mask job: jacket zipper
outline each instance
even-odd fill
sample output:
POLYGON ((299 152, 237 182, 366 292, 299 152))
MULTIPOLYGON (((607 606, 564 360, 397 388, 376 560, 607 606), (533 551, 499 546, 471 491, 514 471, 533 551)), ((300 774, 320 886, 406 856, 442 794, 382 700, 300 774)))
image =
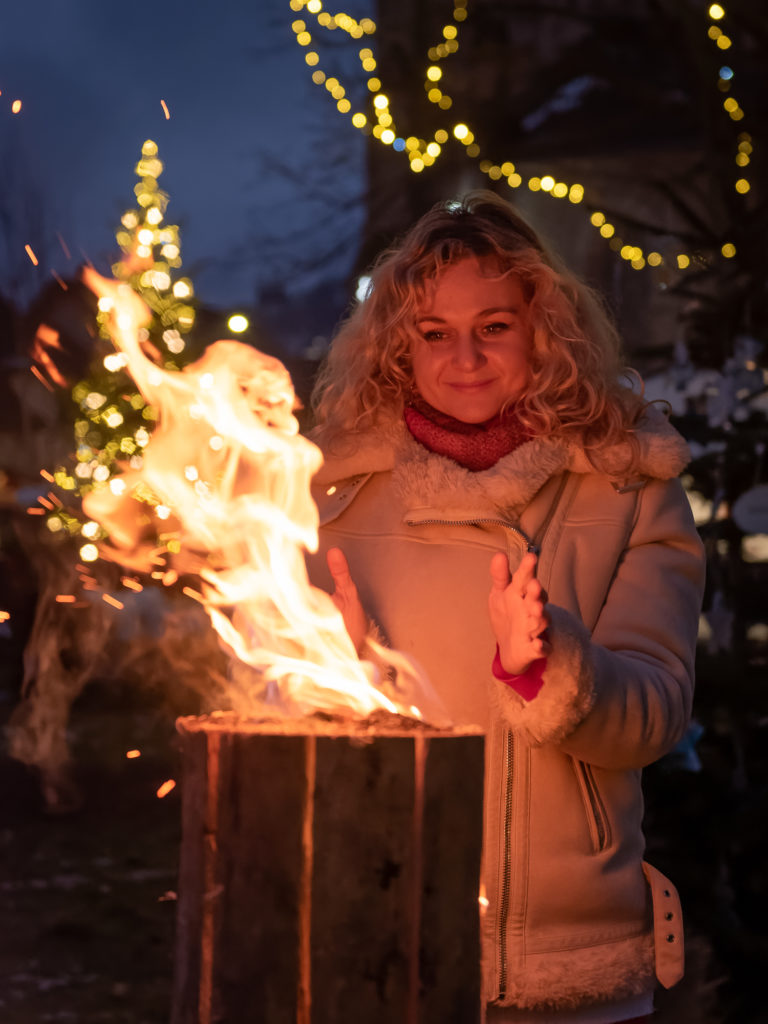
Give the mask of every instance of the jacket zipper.
POLYGON ((463 519, 447 519, 434 517, 423 519, 406 519, 406 524, 410 526, 433 525, 461 526, 494 525, 499 526, 513 533, 520 538, 525 546, 526 552, 538 553, 538 547, 528 539, 521 529, 501 518, 489 517, 483 517, 463 519))
POLYGON ((514 751, 512 730, 507 729, 506 734, 505 759, 505 793, 504 816, 504 848, 502 856, 503 867, 498 919, 499 937, 499 1000, 503 1000, 506 994, 507 979, 506 975, 507 941, 506 933, 510 902, 511 878, 511 859, 510 854, 512 806, 512 786, 514 751))
MULTIPOLYGON (((511 859, 509 853, 511 838, 512 787, 514 752, 512 730, 506 730, 505 764, 506 774, 505 786, 504 841, 502 882, 499 904, 499 1000, 503 999, 506 993, 507 979, 506 966, 507 944, 506 929, 509 912, 511 889, 511 859)), ((539 553, 539 548, 518 527, 504 519, 495 517, 482 517, 466 519, 445 519, 436 517, 425 519, 405 519, 408 526, 431 525, 475 526, 483 524, 500 526, 514 534, 522 541, 526 552, 539 553)))

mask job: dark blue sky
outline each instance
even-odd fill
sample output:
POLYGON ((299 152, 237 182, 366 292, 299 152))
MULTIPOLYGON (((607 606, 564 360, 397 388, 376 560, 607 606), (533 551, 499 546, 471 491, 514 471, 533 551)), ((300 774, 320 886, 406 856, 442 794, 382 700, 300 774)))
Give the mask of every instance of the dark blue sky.
MULTIPOLYGON (((301 255, 317 250, 320 264, 325 232, 316 225, 334 211, 311 197, 327 158, 343 160, 332 176, 338 196, 359 192, 364 140, 336 110, 324 89, 314 86, 290 26, 295 17, 286 0, 165 0, 163 4, 117 3, 111 0, 24 0, 4 7, 0 28, 0 206, 13 204, 16 226, 0 259, 6 281, 12 276, 6 262, 18 258, 19 291, 33 290, 51 271, 32 267, 22 250, 29 234, 61 275, 72 272, 85 253, 103 270, 114 253, 114 229, 121 213, 131 204, 135 165, 143 140, 154 138, 166 167, 160 184, 171 196, 166 220, 181 224, 184 271, 192 274, 200 300, 216 306, 249 303, 257 287, 283 268, 289 287, 314 285, 329 270, 293 272, 291 253, 298 239, 301 255), (68 262, 55 236, 59 231, 73 255, 68 262), (11 103, 18 98, 24 103, 19 115, 11 114, 11 103), (166 121, 160 102, 165 101, 172 117, 166 121), (28 214, 23 193, 33 198, 28 214)), ((336 232, 349 232, 351 261, 361 213, 348 202, 340 202, 336 232)), ((357 0, 346 8, 359 17, 370 12, 370 0, 357 0)), ((357 45, 345 36, 348 66, 355 71, 357 45)), ((344 274, 344 257, 331 265, 330 274, 344 274)))

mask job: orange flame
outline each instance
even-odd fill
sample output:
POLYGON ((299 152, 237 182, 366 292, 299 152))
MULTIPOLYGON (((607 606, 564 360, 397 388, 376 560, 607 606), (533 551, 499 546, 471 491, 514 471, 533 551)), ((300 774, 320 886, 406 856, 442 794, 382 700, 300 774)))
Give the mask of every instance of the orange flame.
POLYGON ((142 468, 125 472, 120 496, 107 487, 90 492, 83 501, 86 514, 103 524, 119 549, 106 554, 145 570, 157 562, 156 550, 141 542, 139 522, 148 507, 135 501, 137 492, 157 495, 164 533, 174 530, 180 549, 171 572, 198 573, 200 590, 185 586, 183 592, 202 602, 221 639, 234 655, 229 698, 235 711, 245 715, 259 712, 265 703, 292 715, 331 710, 365 716, 378 708, 418 718, 429 708, 431 721, 445 720, 445 714, 418 669, 401 654, 377 647, 377 656, 396 670, 383 679, 371 663, 360 661, 330 596, 309 584, 303 554, 318 547, 318 513, 310 493, 310 480, 323 461, 319 448, 298 433, 293 385, 282 363, 236 341, 220 341, 209 346, 200 359, 180 372, 160 369, 142 351, 139 332, 150 316, 141 299, 126 285, 108 281, 87 267, 82 276, 95 293, 113 300, 112 329, 115 345, 128 356, 128 369, 146 400, 158 411, 158 424, 144 452, 142 468))

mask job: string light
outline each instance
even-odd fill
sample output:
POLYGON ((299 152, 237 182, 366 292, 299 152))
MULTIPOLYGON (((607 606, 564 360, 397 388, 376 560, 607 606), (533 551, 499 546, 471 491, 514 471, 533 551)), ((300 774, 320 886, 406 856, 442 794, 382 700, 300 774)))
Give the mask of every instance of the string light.
MULTIPOLYGON (((378 66, 374 50, 366 45, 358 53, 368 92, 372 97, 372 118, 360 109, 351 113, 353 127, 407 157, 412 172, 420 173, 437 161, 451 137, 463 146, 468 157, 479 160, 479 169, 493 181, 505 180, 510 189, 522 187, 523 179, 511 161, 499 163, 480 158, 481 151, 470 125, 457 121, 449 131, 442 127, 437 129, 430 140, 415 136, 403 137, 398 131, 388 97, 376 72, 378 66)), ((458 29, 468 15, 467 0, 453 0, 452 21, 443 26, 441 41, 427 50, 428 63, 423 76, 427 100, 445 112, 453 106, 453 100, 447 91, 445 73, 441 63, 459 49, 458 29)), ((657 251, 645 253, 640 246, 629 244, 617 236, 615 226, 607 222, 604 215, 596 212, 589 219, 609 245, 634 270, 671 264, 679 270, 689 269, 693 262, 690 253, 675 253, 669 262, 657 251)), ((376 33, 376 24, 366 17, 358 21, 345 14, 331 14, 325 10, 322 0, 289 0, 289 8, 296 14, 306 13, 314 17, 318 26, 329 31, 341 29, 355 39, 376 33)), ((529 190, 578 205, 586 198, 583 184, 559 181, 551 174, 529 176, 526 184, 529 190)), ((312 79, 315 84, 324 86, 337 103, 340 112, 347 113, 352 109, 345 86, 318 66, 321 57, 314 49, 306 54, 305 61, 314 68, 312 79)), ((721 51, 731 49, 732 40, 717 23, 725 18, 725 8, 717 3, 708 7, 708 36, 721 51)), ((751 135, 741 133, 735 162, 740 169, 749 165, 752 148, 751 135)), ((291 23, 299 47, 310 47, 312 35, 304 19, 298 18, 291 23)), ((732 121, 740 121, 746 115, 737 100, 729 95, 722 105, 732 121)), ((735 74, 729 64, 719 69, 718 88, 723 92, 729 92, 735 74)), ((751 190, 747 177, 740 177, 733 183, 737 193, 745 195, 751 190)), ((720 250, 723 257, 732 258, 736 250, 732 243, 725 243, 720 250)))

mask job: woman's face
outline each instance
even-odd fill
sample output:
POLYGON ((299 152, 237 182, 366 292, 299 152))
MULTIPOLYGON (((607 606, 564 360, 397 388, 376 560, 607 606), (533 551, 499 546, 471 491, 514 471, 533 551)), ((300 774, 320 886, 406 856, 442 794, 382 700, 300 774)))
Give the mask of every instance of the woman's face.
POLYGON ((494 417, 506 401, 518 398, 527 382, 530 339, 528 307, 519 278, 513 274, 500 279, 494 262, 468 257, 450 266, 434 280, 416 317, 417 337, 412 346, 412 364, 415 384, 422 397, 436 409, 466 423, 479 424, 494 417))

